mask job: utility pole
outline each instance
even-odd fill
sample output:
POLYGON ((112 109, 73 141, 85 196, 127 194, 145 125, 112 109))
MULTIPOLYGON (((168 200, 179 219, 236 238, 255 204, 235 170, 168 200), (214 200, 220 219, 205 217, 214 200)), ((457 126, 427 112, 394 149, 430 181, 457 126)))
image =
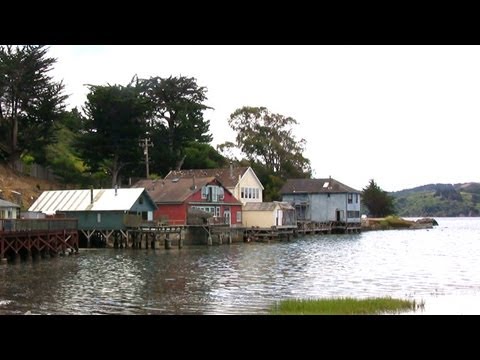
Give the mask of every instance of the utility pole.
POLYGON ((144 149, 145 160, 146 166, 146 177, 148 180, 149 176, 149 154, 148 149, 149 147, 153 147, 153 142, 152 144, 149 138, 145 138, 140 140, 139 145, 140 146, 144 149))

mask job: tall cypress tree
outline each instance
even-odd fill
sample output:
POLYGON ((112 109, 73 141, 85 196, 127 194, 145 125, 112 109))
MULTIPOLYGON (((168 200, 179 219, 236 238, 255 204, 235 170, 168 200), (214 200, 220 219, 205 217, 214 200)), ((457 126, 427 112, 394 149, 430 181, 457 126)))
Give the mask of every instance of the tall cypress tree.
POLYGON ((394 214, 394 210, 393 199, 387 192, 382 190, 375 182, 373 179, 371 179, 368 186, 362 189, 362 201, 365 206, 368 210, 370 215, 374 217, 382 217, 394 214))
POLYGON ((125 176, 132 175, 131 171, 143 160, 139 141, 145 134, 145 119, 148 108, 145 98, 140 95, 138 84, 133 81, 126 86, 115 85, 99 86, 90 86, 90 92, 87 96, 87 101, 84 108, 83 129, 76 143, 77 150, 81 158, 92 172, 101 171, 111 176, 112 187, 117 184, 121 171, 125 176))
POLYGON ((47 56, 48 47, 43 46, 0 46, 0 151, 9 161, 11 165, 23 155, 28 153, 34 157, 38 163, 45 163, 45 147, 54 140, 55 133, 54 128, 55 123, 64 112, 64 102, 67 96, 62 94, 64 87, 63 82, 55 82, 48 74, 57 60, 47 56))

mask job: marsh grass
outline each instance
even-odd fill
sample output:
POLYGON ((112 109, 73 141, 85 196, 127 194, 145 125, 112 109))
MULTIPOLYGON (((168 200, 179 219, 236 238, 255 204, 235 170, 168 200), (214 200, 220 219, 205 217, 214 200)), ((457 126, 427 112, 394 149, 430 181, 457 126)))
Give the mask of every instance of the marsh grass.
POLYGON ((418 308, 423 307, 423 303, 418 304, 413 300, 396 299, 391 297, 358 299, 345 297, 345 298, 309 299, 289 299, 278 302, 272 308, 271 313, 279 315, 293 315, 312 314, 327 315, 380 314, 398 313, 408 311, 414 311, 418 308))

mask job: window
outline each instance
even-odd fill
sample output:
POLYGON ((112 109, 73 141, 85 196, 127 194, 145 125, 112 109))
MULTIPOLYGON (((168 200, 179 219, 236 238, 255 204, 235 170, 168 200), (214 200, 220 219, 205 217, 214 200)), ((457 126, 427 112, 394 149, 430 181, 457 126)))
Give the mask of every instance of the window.
POLYGON ((144 200, 142 195, 141 197, 140 195, 139 202, 140 205, 143 204, 144 200))
POLYGON ((206 199, 207 201, 216 202, 220 201, 224 199, 224 190, 222 187, 215 185, 210 185, 202 187, 202 199, 206 199))
POLYGON ((348 196, 348 204, 352 204, 353 202, 353 194, 349 193, 348 196))
POLYGON ((241 198, 244 199, 259 199, 260 197, 260 192, 258 188, 244 187, 242 188, 241 189, 241 198))
POLYGON ((236 216, 236 221, 237 223, 241 223, 242 221, 242 213, 241 211, 237 211, 236 216))
POLYGON ((359 201, 359 194, 355 194, 356 196, 356 201, 354 202, 358 203, 359 201))
POLYGON ((358 211, 348 211, 347 214, 348 218, 360 218, 360 212, 358 211))
POLYGON ((97 213, 97 223, 101 223, 101 214, 99 213, 97 213))

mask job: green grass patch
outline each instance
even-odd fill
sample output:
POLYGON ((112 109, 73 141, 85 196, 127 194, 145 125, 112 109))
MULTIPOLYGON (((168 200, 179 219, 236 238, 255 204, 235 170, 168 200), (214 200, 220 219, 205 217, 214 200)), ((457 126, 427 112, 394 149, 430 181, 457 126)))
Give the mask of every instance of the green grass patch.
POLYGON ((419 308, 423 307, 423 303, 419 304, 413 300, 397 299, 389 297, 358 299, 346 297, 344 298, 308 299, 288 299, 275 303, 270 312, 276 315, 307 315, 311 314, 324 315, 350 315, 359 314, 357 315, 398 313, 408 311, 414 311, 419 308))

